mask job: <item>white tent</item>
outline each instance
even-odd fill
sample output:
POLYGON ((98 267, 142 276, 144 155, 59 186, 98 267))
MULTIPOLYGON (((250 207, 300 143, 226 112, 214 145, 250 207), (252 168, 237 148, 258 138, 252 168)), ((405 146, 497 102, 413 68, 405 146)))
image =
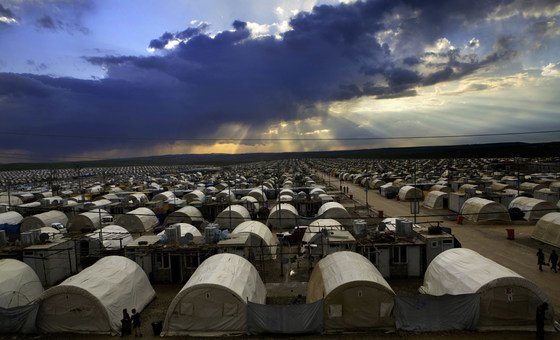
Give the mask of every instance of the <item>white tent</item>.
POLYGON ((553 212, 557 210, 555 206, 551 203, 543 200, 521 196, 519 196, 512 200, 509 205, 509 209, 516 208, 520 209, 524 214, 524 219, 528 221, 537 220, 539 219, 548 213, 553 212))
POLYGON ((449 194, 445 192, 439 191, 430 191, 427 195, 422 205, 427 208, 432 209, 443 209, 444 207, 444 199, 448 197, 449 194))
POLYGON ((260 205, 256 198, 252 196, 242 196, 240 200, 240 204, 244 206, 250 213, 256 213, 260 209, 260 205))
POLYGON ((79 214, 74 216, 69 220, 67 228, 68 232, 80 232, 82 228, 95 229, 99 229, 102 225, 102 221, 103 217, 111 217, 111 215, 106 211, 102 209, 96 209, 90 211, 79 214))
POLYGON ((122 227, 117 225, 108 225, 95 232, 85 235, 89 238, 99 241, 100 237, 103 239, 103 248, 110 250, 116 250, 123 249, 128 244, 134 240, 129 232, 129 231, 122 227))
POLYGON ((371 179, 369 183, 369 188, 372 189, 379 189, 382 185, 386 184, 383 180, 377 179, 371 179))
POLYGON ((382 327, 394 327, 394 321, 392 315, 395 294, 387 282, 371 262, 361 255, 354 252, 342 251, 328 255, 318 262, 311 275, 307 288, 307 303, 312 303, 324 298, 324 307, 325 329, 352 329, 382 327))
POLYGON ((418 289, 421 293, 438 296, 449 294, 454 295, 480 293, 480 315, 479 324, 481 328, 534 329, 536 307, 544 302, 549 302, 549 309, 547 318, 551 325, 554 313, 552 305, 544 292, 532 282, 524 278, 515 272, 469 249, 461 248, 457 248, 444 251, 432 260, 426 271, 424 278, 424 284, 418 289))
POLYGON ((0 259, 0 333, 27 333, 35 331, 35 319, 37 310, 36 301, 43 292, 43 288, 40 280, 32 268, 23 262, 13 259, 0 259))
POLYGON ((240 224, 240 223, 251 220, 251 216, 246 208, 240 205, 235 204, 227 206, 221 213, 220 212, 213 223, 220 225, 221 229, 227 229, 232 230, 240 224))
POLYGON ((122 226, 126 229, 131 233, 138 232, 142 233, 150 230, 157 226, 159 222, 154 212, 149 209, 144 207, 140 207, 123 215, 121 215, 116 219, 115 224, 122 226))
POLYGON ((247 195, 256 198, 259 203, 263 203, 267 201, 267 197, 264 191, 259 188, 255 188, 251 190, 247 195))
POLYGON ((121 326, 122 312, 124 308, 135 309, 140 313, 156 295, 145 273, 140 266, 130 259, 120 256, 109 256, 101 259, 81 272, 67 279, 60 284, 45 291, 40 298, 40 306, 37 321, 37 326, 42 332, 55 333, 115 334, 120 332, 121 326))
POLYGON ((228 188, 219 192, 216 196, 216 200, 220 202, 225 202, 230 203, 235 201, 236 199, 235 193, 229 188, 228 188))
POLYGON ((175 201, 179 200, 172 191, 165 191, 156 195, 152 198, 152 202, 159 202, 157 201, 173 203, 175 201))
POLYGON ((461 209, 461 213, 466 219, 471 220, 475 222, 499 220, 500 221, 511 221, 510 215, 505 207, 499 203, 489 200, 477 197, 473 197, 466 200, 461 209))
POLYGON ((276 254, 278 241, 277 237, 274 235, 266 225, 258 221, 246 221, 238 225, 231 233, 232 237, 238 234, 250 233, 251 237, 250 243, 254 254, 257 259, 261 259, 261 255, 266 260, 276 258, 276 254))
POLYGON ((420 200, 423 198, 423 194, 422 190, 419 189, 412 186, 406 185, 399 189, 399 191, 398 195, 400 200, 405 201, 415 200, 420 200))
POLYGON ((249 261, 238 255, 224 253, 213 256, 205 260, 197 269, 185 285, 172 301, 169 307, 164 321, 162 335, 173 336, 198 335, 202 334, 213 335, 241 334, 246 331, 246 305, 247 301, 264 304, 266 299, 266 289, 256 269, 249 261))
POLYGON ((66 215, 62 211, 52 210, 47 212, 42 213, 31 216, 25 217, 22 222, 20 230, 22 232, 26 232, 30 231, 34 229, 39 229, 43 227, 50 227, 54 223, 61 223, 65 226, 67 225, 68 219, 66 215))
POLYGON ((535 229, 531 237, 536 240, 549 244, 556 247, 560 248, 560 212, 551 212, 540 218, 536 225, 535 229))
POLYGON ((522 191, 533 193, 535 191, 545 188, 545 186, 544 185, 530 182, 524 182, 519 185, 519 189, 522 191))
POLYGON ((20 225, 23 220, 23 216, 17 212, 13 211, 7 211, 9 212, 0 213, 0 230, 5 230, 6 234, 10 234, 14 235, 20 232, 20 225))
POLYGON ((442 192, 447 193, 451 192, 451 190, 448 186, 444 185, 436 184, 432 186, 431 185, 430 191, 438 191, 442 192))
POLYGON ((290 229, 295 227, 297 223, 298 212, 294 206, 288 203, 277 203, 271 210, 268 217, 267 225, 274 229, 290 229))
MULTIPOLYGON (((186 243, 187 241, 187 234, 191 234, 194 237, 202 238, 202 235, 200 231, 194 226, 190 224, 186 223, 176 223, 176 224, 179 228, 179 238, 186 243)), ((157 234, 157 235, 161 237, 165 234, 165 230, 164 230, 157 234)))
POLYGON ((147 196, 143 193, 136 192, 134 193, 130 193, 127 197, 126 199, 127 203, 132 205, 133 206, 139 206, 144 204, 148 202, 148 200, 147 196))
POLYGON ((201 203, 204 203, 205 199, 205 195, 202 191, 198 190, 193 190, 193 191, 184 195, 183 198, 186 202, 187 204, 192 202, 197 201, 201 203))
POLYGON ((204 220, 203 216, 199 209, 193 206, 185 206, 173 212, 167 216, 163 224, 166 226, 171 224, 180 223, 186 223, 194 225, 200 227, 204 220))
POLYGON ((335 219, 343 225, 348 226, 352 225, 352 221, 350 216, 347 210, 340 203, 336 202, 327 202, 320 207, 317 214, 317 217, 323 219, 335 219))

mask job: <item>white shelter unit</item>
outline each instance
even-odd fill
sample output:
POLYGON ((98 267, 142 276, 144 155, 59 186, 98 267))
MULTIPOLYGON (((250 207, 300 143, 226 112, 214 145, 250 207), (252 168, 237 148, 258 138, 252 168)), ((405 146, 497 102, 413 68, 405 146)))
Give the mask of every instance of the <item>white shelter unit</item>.
POLYGON ((242 196, 240 200, 240 204, 244 206, 250 213, 257 213, 260 208, 260 205, 258 201, 255 197, 251 196, 242 196))
POLYGON ((33 269, 23 262, 13 259, 0 259, 0 293, 0 333, 27 333, 35 331, 35 322, 37 307, 36 301, 43 292, 43 287, 39 279, 33 269))
POLYGON ((264 191, 259 188, 255 188, 251 190, 247 195, 256 198, 259 203, 263 203, 267 201, 268 199, 264 191))
POLYGON ((246 208, 240 205, 234 204, 227 207, 217 216, 214 222, 219 225, 221 229, 227 229, 232 230, 240 224, 240 223, 251 220, 251 216, 246 208))
POLYGON ((193 206, 186 206, 175 211, 168 215, 164 221, 163 225, 165 226, 177 223, 186 223, 191 224, 197 227, 200 227, 204 220, 203 216, 199 209, 193 206))
POLYGON ((100 208, 104 208, 109 206, 113 204, 113 202, 108 199, 99 199, 99 200, 84 202, 83 205, 85 209, 91 210, 100 208))
POLYGON ((278 239, 270 230, 266 225, 258 221, 246 221, 238 225, 231 233, 232 237, 239 234, 250 234, 250 239, 249 243, 254 255, 257 259, 261 259, 267 260, 276 258, 278 239))
POLYGON ((540 241, 544 243, 549 244, 555 247, 560 248, 560 212, 551 212, 540 218, 536 225, 535 229, 531 237, 536 240, 540 241))
POLYGON ((205 194, 200 190, 194 190, 184 195, 183 198, 186 202, 188 204, 196 201, 202 203, 204 203, 205 199, 205 194))
MULTIPOLYGON (((190 224, 186 223, 177 223, 170 226, 174 225, 179 228, 178 242, 184 244, 188 243, 192 238, 196 237, 200 239, 203 237, 200 231, 194 226, 190 224), (187 234, 189 234, 193 237, 191 238, 188 237, 187 234)), ((164 230, 157 234, 157 235, 161 237, 165 234, 165 230, 164 230)))
POLYGON ((221 202, 226 202, 230 203, 236 201, 236 197, 234 192, 230 189, 228 188, 219 192, 216 196, 216 201, 221 202))
POLYGON ((440 191, 430 191, 427 195, 422 204, 425 207, 431 209, 443 209, 444 207, 444 201, 449 195, 448 193, 440 191))
POLYGON ((440 191, 445 193, 449 193, 451 190, 451 188, 445 185, 437 184, 434 185, 430 187, 430 191, 440 191))
POLYGON ((66 226, 68 222, 68 218, 63 212, 55 210, 50 211, 26 217, 22 220, 20 231, 23 232, 27 232, 35 229, 39 229, 45 227, 50 227, 54 223, 60 223, 66 226))
POLYGON ((540 184, 529 182, 524 182, 519 185, 519 190, 527 192, 532 193, 535 191, 545 188, 546 187, 542 184, 540 184))
POLYGON ((1 195, 0 196, 0 204, 6 205, 10 204, 8 205, 14 206, 23 204, 24 202, 20 197, 12 195, 3 194, 1 195))
POLYGON ((509 205, 509 209, 516 208, 520 209, 524 215, 524 219, 528 221, 537 220, 539 219, 548 213, 557 211, 557 208, 551 203, 543 200, 521 196, 519 196, 512 200, 509 205))
POLYGON ((17 212, 13 211, 7 211, 9 212, 0 213, 0 230, 5 230, 6 234, 10 234, 15 235, 20 231, 20 225, 24 219, 22 215, 17 212))
POLYGON ((140 206, 145 204, 149 201, 147 197, 144 193, 134 192, 135 193, 131 193, 127 196, 126 201, 129 205, 136 206, 140 206))
POLYGON ((120 216, 116 219, 115 224, 122 226, 130 232, 133 233, 142 233, 150 230, 157 226, 159 222, 154 212, 146 207, 141 207, 120 216))
POLYGON ((73 232, 77 233, 81 231, 81 229, 87 228, 88 229, 98 229, 102 227, 102 222, 104 217, 112 217, 108 212, 102 209, 96 209, 76 215, 69 220, 67 228, 68 232, 73 232))
POLYGON ((269 226, 273 229, 292 229, 297 225, 298 213, 295 207, 288 203, 277 203, 271 210, 268 217, 267 224, 269 226))
MULTIPOLYGON (((134 240, 129 232, 129 231, 122 227, 117 225, 108 225, 93 233, 85 235, 92 240, 97 241, 97 250, 101 244, 100 239, 101 237, 102 239, 103 248, 107 250, 116 250, 123 249, 128 244, 134 240)), ((90 252, 92 248, 91 242, 89 246, 90 252)))
POLYGON ((494 329, 522 329, 533 330, 535 322, 535 309, 544 302, 550 303, 547 318, 549 325, 552 325, 554 312, 553 307, 545 293, 538 286, 511 270, 469 249, 463 248, 457 248, 444 251, 431 262, 426 271, 423 284, 419 289, 420 293, 438 296, 445 295, 480 294, 480 311, 479 328, 494 329))
POLYGON ((224 253, 213 256, 207 259, 199 266, 185 285, 172 301, 169 307, 164 321, 162 335, 166 336, 195 336, 204 334, 209 335, 243 334, 246 330, 246 307, 247 301, 264 304, 266 299, 266 289, 256 269, 249 261, 238 255, 224 253))
POLYGON ((372 189, 379 189, 382 185, 386 184, 383 180, 377 179, 373 179, 369 181, 369 188, 372 189))
POLYGON ((379 187, 380 192, 381 196, 385 197, 389 196, 393 194, 397 195, 399 191, 399 189, 398 187, 393 185, 393 182, 389 182, 389 183, 384 184, 379 187))
POLYGON ((363 328, 394 327, 394 321, 392 315, 395 294, 387 282, 371 262, 361 255, 354 252, 342 251, 328 255, 318 262, 311 275, 307 288, 307 303, 312 303, 324 298, 324 316, 326 329, 358 329, 363 328))
POLYGON ((152 198, 152 202, 167 202, 172 203, 177 200, 178 200, 174 193, 171 191, 165 191, 156 195, 152 198))
POLYGON ((128 307, 141 312, 156 295, 145 273, 134 261, 122 256, 109 256, 101 259, 81 272, 67 279, 60 284, 45 291, 40 298, 40 306, 37 321, 37 325, 40 331, 50 333, 118 334, 121 329, 122 309, 128 307))
POLYGON ((334 219, 341 223, 342 225, 347 226, 351 226, 352 222, 351 218, 347 210, 340 203, 336 202, 327 202, 320 207, 317 214, 317 217, 323 219, 334 219))
POLYGON ((400 187, 398 195, 400 200, 402 201, 421 200, 423 197, 423 191, 418 188, 408 185, 407 185, 400 187))
POLYGON ((511 219, 507 209, 499 203, 489 200, 477 197, 473 197, 466 200, 461 209, 461 214, 467 219, 475 222, 492 221, 511 221, 511 219))

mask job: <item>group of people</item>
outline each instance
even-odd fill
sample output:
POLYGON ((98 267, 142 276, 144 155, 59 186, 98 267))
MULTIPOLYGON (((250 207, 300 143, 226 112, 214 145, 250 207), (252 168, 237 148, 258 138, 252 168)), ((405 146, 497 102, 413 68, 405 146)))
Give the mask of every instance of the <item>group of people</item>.
POLYGON ((551 254, 550 254, 548 263, 545 262, 545 255, 542 249, 540 248, 539 248, 537 253, 537 257, 539 269, 541 271, 543 271, 542 266, 545 265, 550 265, 551 269, 552 272, 553 270, 556 274, 557 273, 557 269, 559 257, 555 250, 552 250, 551 254))
POLYGON ((131 335, 133 329, 135 337, 141 337, 142 335, 140 327, 141 325, 140 314, 135 310, 137 309, 132 309, 132 316, 129 315, 127 309, 123 309, 123 318, 121 321, 122 325, 121 332, 121 336, 131 335))

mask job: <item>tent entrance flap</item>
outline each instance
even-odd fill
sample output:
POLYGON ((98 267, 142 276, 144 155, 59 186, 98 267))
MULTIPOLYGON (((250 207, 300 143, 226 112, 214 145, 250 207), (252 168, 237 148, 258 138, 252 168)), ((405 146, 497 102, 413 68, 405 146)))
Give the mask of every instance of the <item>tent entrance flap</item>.
POLYGON ((247 333, 251 335, 268 334, 293 334, 316 333, 322 333, 324 329, 323 308, 323 300, 319 300, 313 303, 294 305, 266 305, 249 302, 247 306, 247 333))

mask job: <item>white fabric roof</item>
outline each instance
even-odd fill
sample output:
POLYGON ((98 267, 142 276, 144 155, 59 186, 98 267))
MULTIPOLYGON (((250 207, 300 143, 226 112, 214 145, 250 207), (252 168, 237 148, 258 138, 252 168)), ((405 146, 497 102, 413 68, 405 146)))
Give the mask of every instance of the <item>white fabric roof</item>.
POLYGON ((118 217, 115 224, 122 226, 130 232, 144 232, 149 230, 157 226, 159 222, 154 212, 146 207, 141 207, 136 209, 118 217))
POLYGON ((166 192, 162 192, 154 196, 152 199, 153 202, 157 201, 161 201, 165 202, 172 201, 177 198, 176 197, 175 194, 171 191, 164 191, 166 192))
POLYGON ((531 290, 545 302, 547 299, 543 292, 533 283, 515 272, 483 256, 472 250, 464 248, 455 248, 443 252, 433 259, 426 271, 423 285, 418 289, 421 293, 439 296, 447 294, 453 295, 468 294, 476 293, 488 289, 506 284, 511 286, 515 285, 524 287, 531 290))
POLYGON ((205 196, 205 195, 202 191, 198 190, 193 190, 193 191, 184 195, 183 198, 187 203, 192 203, 190 202, 197 201, 204 202, 205 196))
POLYGON ((242 234, 248 233, 255 236, 254 240, 252 240, 252 246, 259 246, 262 240, 266 246, 271 246, 268 248, 270 251, 270 255, 274 257, 276 253, 278 241, 277 237, 270 230, 266 225, 258 221, 247 221, 240 224, 232 231, 231 235, 242 234))
POLYGON ((295 207, 289 203, 279 203, 274 206, 271 210, 268 217, 267 224, 273 228, 292 228, 296 225, 298 213, 295 207))
POLYGON ((13 259, 0 259, 0 307, 5 309, 23 306, 36 301, 43 292, 43 288, 40 280, 32 268, 23 262, 13 259))
POLYGON ((61 211, 52 210, 50 211, 26 217, 23 220, 20 228, 21 232, 25 232, 44 227, 50 227, 54 223, 61 223, 66 226, 68 222, 67 216, 61 211))
POLYGON ((21 223, 23 220, 23 216, 17 212, 13 211, 9 211, 4 213, 0 213, 0 224, 16 225, 21 223))
POLYGON ((317 284, 311 281, 321 280, 324 288, 324 296, 325 298, 332 292, 348 284, 356 282, 369 282, 390 293, 395 294, 390 286, 377 269, 368 259, 361 255, 354 252, 346 251, 339 251, 329 255, 319 261, 311 276, 308 286, 307 301, 308 303, 316 301, 323 298, 321 291, 321 297, 312 288, 317 284), (315 274, 316 270, 322 275, 315 274))
POLYGON ((325 219, 334 219, 338 221, 343 225, 350 225, 352 222, 349 214, 347 210, 340 203, 336 202, 327 202, 320 207, 316 216, 325 219))
POLYGON ((425 207, 435 209, 439 209, 443 208, 443 199, 448 196, 448 193, 440 191, 430 191, 425 198, 423 204, 421 204, 425 207))
MULTIPOLYGON (((252 196, 257 199, 258 202, 266 202, 267 200, 266 193, 265 195, 264 191, 259 188, 254 188, 256 189, 253 189, 246 195, 251 196, 252 196)), ((264 183, 263 186, 265 186, 264 183)))
MULTIPOLYGON (((190 224, 186 223, 177 223, 173 225, 178 225, 180 228, 180 237, 185 237, 187 233, 189 233, 194 237, 201 237, 202 235, 198 229, 194 226, 190 224)), ((165 230, 164 230, 159 233, 156 235, 161 236, 165 234, 165 230)))
POLYGON ((412 186, 406 185, 399 189, 399 193, 398 193, 400 201, 401 200, 405 200, 418 199, 422 199, 423 195, 423 191, 419 189, 412 186))
POLYGON ((505 207, 499 203, 489 200, 477 197, 473 197, 466 200, 461 209, 461 214, 467 219, 471 220, 475 222, 482 221, 492 220, 511 221, 510 215, 505 207))
POLYGON ((173 212, 167 216, 163 224, 166 225, 181 222, 192 224, 193 223, 198 225, 203 222, 204 219, 199 209, 193 206, 185 206, 173 212))
POLYGON ((540 218, 536 225, 535 229, 531 237, 537 240, 560 248, 560 212, 551 212, 540 218))
MULTIPOLYGON (((103 248, 110 250, 116 250, 124 248, 128 244, 133 241, 131 234, 124 228, 120 226, 116 225, 109 225, 101 228, 101 232, 103 240, 103 248)), ((100 236, 100 232, 99 230, 95 232, 88 234, 87 237, 98 240, 100 236)))
POLYGON ((50 333, 67 332, 100 333, 119 333, 121 326, 122 308, 135 309, 140 312, 156 295, 145 273, 140 266, 130 259, 120 256, 109 256, 101 259, 91 266, 65 280, 60 284, 45 291, 40 298, 41 306, 38 317, 38 326, 40 330, 50 333), (83 306, 81 300, 88 300, 87 306, 97 310, 84 310, 80 313, 74 310, 83 306), (67 303, 61 304, 58 296, 67 296, 72 294, 76 297, 62 299, 67 303), (103 326, 96 329, 97 324, 103 326))
POLYGON ((101 220, 103 217, 112 216, 108 212, 102 209, 95 209, 90 211, 79 214, 73 217, 69 220, 67 228, 69 232, 71 231, 78 232, 81 228, 88 227, 98 229, 101 225, 101 220))
POLYGON ((214 223, 219 224, 222 229, 229 228, 233 229, 234 228, 241 223, 245 221, 250 221, 251 217, 249 211, 244 207, 237 204, 227 206, 222 212, 219 213, 214 222, 214 223))
POLYGON ((551 203, 544 200, 520 196, 513 199, 510 203, 509 208, 517 208, 521 210, 524 214, 524 219, 528 221, 533 220, 537 220, 539 219, 548 213, 556 211, 556 207, 551 203))

